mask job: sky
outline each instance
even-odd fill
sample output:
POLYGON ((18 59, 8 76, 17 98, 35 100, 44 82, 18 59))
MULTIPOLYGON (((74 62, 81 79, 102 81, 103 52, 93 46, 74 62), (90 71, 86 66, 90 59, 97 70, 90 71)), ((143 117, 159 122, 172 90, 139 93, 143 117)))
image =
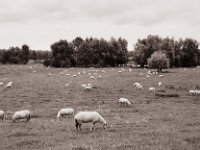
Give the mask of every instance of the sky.
POLYGON ((83 38, 90 37, 104 38, 108 40, 112 37, 116 38, 121 37, 127 39, 128 43, 128 49, 133 51, 134 45, 138 39, 146 38, 149 35, 158 35, 161 37, 173 37, 178 40, 180 38, 192 38, 200 42, 200 0, 0 0, 0 49, 4 48, 6 49, 12 46, 16 46, 20 47, 24 44, 29 45, 30 49, 37 50, 50 50, 50 45, 61 39, 65 39, 71 41, 78 36, 83 38))

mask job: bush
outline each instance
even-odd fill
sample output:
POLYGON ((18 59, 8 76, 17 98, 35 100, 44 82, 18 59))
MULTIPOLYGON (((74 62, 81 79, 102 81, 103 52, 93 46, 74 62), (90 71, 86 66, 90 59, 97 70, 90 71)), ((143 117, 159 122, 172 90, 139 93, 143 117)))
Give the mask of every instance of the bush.
POLYGON ((47 67, 51 65, 51 61, 49 60, 44 60, 43 63, 43 65, 47 67))
POLYGON ((157 51, 155 52, 154 52, 148 60, 148 65, 150 68, 157 69, 158 72, 161 72, 163 68, 168 68, 169 66, 169 60, 166 55, 166 54, 161 51, 157 51))

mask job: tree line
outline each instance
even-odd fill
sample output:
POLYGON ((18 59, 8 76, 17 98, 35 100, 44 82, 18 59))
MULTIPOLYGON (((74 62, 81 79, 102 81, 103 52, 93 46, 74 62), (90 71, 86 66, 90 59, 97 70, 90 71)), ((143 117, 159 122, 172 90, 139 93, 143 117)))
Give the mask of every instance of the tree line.
POLYGON ((165 62, 166 66, 168 64, 168 67, 193 67, 199 65, 200 65, 200 50, 198 49, 199 43, 195 40, 190 38, 175 40, 174 41, 174 38, 165 37, 167 38, 162 38, 157 35, 150 35, 143 39, 138 39, 138 40, 134 47, 135 51, 133 53, 133 58, 134 62, 135 62, 143 67, 148 64, 148 59, 150 59, 152 54, 154 54, 155 53, 157 57, 163 56, 161 57, 164 58, 163 54, 167 56, 168 60, 168 62, 169 63, 165 62), (155 52, 163 52, 161 53, 157 53, 155 52))
POLYGON ((101 39, 95 38, 89 37, 91 38, 82 39, 81 37, 77 37, 69 43, 67 40, 61 40, 57 42, 56 42, 51 45, 52 57, 50 60, 46 61, 45 62, 46 65, 51 65, 55 67, 105 67, 109 66, 113 67, 125 64, 128 62, 128 52, 127 47, 128 43, 127 40, 120 37, 119 39, 112 38, 108 41, 102 38, 101 39))
POLYGON ((34 62, 43 63, 45 66, 62 67, 112 67, 124 65, 131 61, 143 67, 147 66, 151 68, 155 68, 160 69, 170 67, 192 67, 200 65, 200 51, 198 48, 199 44, 196 40, 189 38, 176 40, 173 38, 165 37, 167 38, 162 38, 157 35, 150 35, 143 39, 139 39, 134 46, 134 51, 128 51, 127 48, 128 43, 126 39, 122 38, 121 37, 117 39, 112 37, 108 40, 89 37, 91 38, 85 38, 77 37, 69 42, 66 40, 60 40, 50 45, 51 51, 35 50, 31 50, 28 45, 24 44, 21 48, 17 47, 11 47, 8 49, 0 49, 0 63, 5 64, 27 64, 30 59, 36 61, 34 62))
POLYGON ((24 44, 21 48, 19 47, 11 47, 7 49, 0 49, 0 63, 3 64, 27 64, 31 58, 31 60, 34 60, 34 62, 42 63, 43 61, 51 58, 51 52, 46 50, 47 51, 39 50, 31 50, 28 45, 24 44))

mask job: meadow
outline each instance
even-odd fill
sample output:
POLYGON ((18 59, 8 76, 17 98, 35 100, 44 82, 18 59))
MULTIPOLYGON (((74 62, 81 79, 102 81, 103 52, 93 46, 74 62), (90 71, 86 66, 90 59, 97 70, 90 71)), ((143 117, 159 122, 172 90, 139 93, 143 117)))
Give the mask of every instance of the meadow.
POLYGON ((4 90, 4 86, 0 86, 0 109, 6 111, 6 120, 0 124, 0 150, 83 150, 138 150, 142 149, 151 150, 173 150, 200 149, 200 97, 188 95, 190 89, 200 88, 200 69, 186 68, 188 69, 168 69, 167 73, 163 73, 164 77, 160 77, 152 74, 151 78, 146 78, 147 69, 134 69, 130 72, 128 68, 124 68, 121 73, 117 72, 123 68, 97 68, 95 72, 87 68, 62 68, 58 69, 54 68, 47 69, 41 65, 26 65, 22 66, 18 65, 0 65, 0 82, 6 83, 13 80, 13 87, 4 90), (72 107, 76 112, 84 110, 94 110, 99 112, 107 121, 107 128, 104 130, 101 125, 96 124, 96 130, 90 131, 91 124, 82 124, 82 132, 76 132, 73 118, 67 118, 60 121, 56 119, 57 112, 63 107, 72 107), (22 109, 29 109, 32 113, 32 119, 28 122, 13 123, 11 119, 13 112, 22 109), (127 107, 121 106, 117 100, 121 97, 127 98, 132 104, 127 107), (90 83, 94 86, 91 91, 85 91, 80 85, 90 83), (139 82, 143 85, 143 89, 139 90, 132 86, 134 82, 139 82), (164 97, 155 95, 162 92, 166 95, 174 94, 179 96, 164 97), (152 86, 156 88, 156 94, 148 92, 148 88, 152 86), (90 80, 89 72, 96 78, 90 80), (162 86, 158 86, 158 81, 162 81, 162 86), (70 76, 74 74, 78 75, 75 78, 70 76), (48 76, 49 72, 53 75, 48 76), (98 78, 99 74, 103 77, 98 78), (143 76, 139 75, 143 72, 143 76), (67 82, 68 86, 64 86, 67 82), (84 70, 87 73, 83 74, 84 70))

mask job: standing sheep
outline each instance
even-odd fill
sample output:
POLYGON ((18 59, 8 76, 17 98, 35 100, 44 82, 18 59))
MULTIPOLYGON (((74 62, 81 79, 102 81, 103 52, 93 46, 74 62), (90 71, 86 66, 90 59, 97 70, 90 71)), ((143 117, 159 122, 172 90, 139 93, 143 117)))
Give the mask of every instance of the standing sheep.
POLYGON ((31 114, 29 110, 23 110, 15 112, 13 116, 12 117, 13 122, 15 122, 17 119, 19 121, 21 119, 28 119, 26 121, 28 122, 30 120, 31 116, 31 114))
POLYGON ((131 105, 130 101, 128 99, 124 98, 120 98, 119 101, 120 104, 124 104, 126 106, 127 105, 131 105))
POLYGON ((94 129, 95 122, 96 123, 101 123, 104 129, 105 129, 105 127, 107 124, 105 120, 98 112, 94 111, 81 111, 77 113, 74 118, 75 124, 75 126, 78 133, 78 128, 82 131, 81 127, 82 123, 88 123, 92 122, 93 124, 92 128, 90 128, 90 130, 94 129))
POLYGON ((5 114, 4 111, 0 110, 0 118, 2 119, 2 123, 5 118, 5 114))
POLYGON ((149 87, 149 92, 151 92, 155 93, 155 87, 149 87))
POLYGON ((74 114, 74 109, 72 108, 64 108, 62 109, 58 112, 57 117, 59 120, 61 117, 68 116, 73 116, 74 114))

